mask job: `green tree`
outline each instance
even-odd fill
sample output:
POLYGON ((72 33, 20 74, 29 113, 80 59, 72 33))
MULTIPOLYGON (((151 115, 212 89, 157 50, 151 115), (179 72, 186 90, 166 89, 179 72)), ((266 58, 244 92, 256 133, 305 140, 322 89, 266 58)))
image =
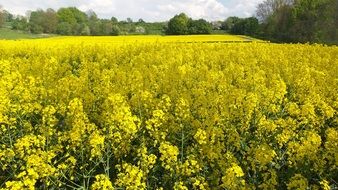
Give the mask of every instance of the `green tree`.
POLYGON ((117 24, 119 22, 117 18, 115 17, 111 17, 111 19, 110 19, 113 24, 117 24))
POLYGON ((130 19, 128 23, 128 21, 120 21, 119 20, 118 25, 120 29, 120 33, 125 34, 134 33, 136 29, 136 23, 133 23, 130 19))
POLYGON ((59 25, 62 24, 62 26, 57 28, 59 29, 57 30, 59 34, 69 33, 69 26, 71 27, 71 31, 70 34, 76 35, 81 34, 83 24, 87 24, 88 20, 88 18, 86 14, 75 7, 70 7, 66 8, 60 8, 57 12, 58 19, 59 23, 59 25), (62 29, 64 29, 67 31, 62 31, 62 29))
POLYGON ((86 13, 87 16, 89 21, 97 21, 98 19, 98 17, 96 13, 92 10, 88 10, 86 13))
POLYGON ((45 21, 44 17, 45 15, 43 10, 39 9, 40 10, 33 11, 31 12, 29 21, 30 31, 33 33, 42 33, 43 31, 43 25, 45 21))
POLYGON ((270 23, 268 27, 269 27, 270 33, 273 38, 283 42, 289 42, 293 41, 291 31, 291 29, 293 26, 294 21, 292 17, 292 8, 289 4, 279 8, 270 18, 270 23))
POLYGON ((338 1, 336 0, 328 0, 323 7, 321 7, 322 10, 318 11, 324 14, 323 15, 323 19, 324 21, 318 26, 322 29, 326 29, 323 33, 325 40, 325 42, 332 44, 338 44, 338 1), (321 11, 324 9, 326 11, 321 11))
POLYGON ((86 12, 88 19, 88 27, 91 35, 99 35, 100 31, 100 24, 101 24, 97 15, 93 10, 90 10, 86 12))
POLYGON ((131 18, 127 18, 127 22, 129 23, 133 23, 133 20, 131 18))
POLYGON ((146 22, 141 18, 136 22, 139 24, 145 24, 146 22))
POLYGON ((190 19, 188 24, 188 28, 189 34, 210 34, 212 30, 212 28, 211 24, 207 22, 207 21, 203 19, 195 20, 190 19))
POLYGON ((5 16, 4 11, 1 9, 1 5, 0 7, 0 27, 2 27, 5 21, 5 16))
POLYGON ((70 23, 66 22, 62 22, 58 24, 57 29, 57 33, 63 35, 71 35, 72 33, 72 25, 70 23))
POLYGON ((58 18, 56 12, 52 9, 48 8, 44 14, 44 23, 42 24, 44 32, 47 33, 55 33, 57 28, 58 20, 58 18))
POLYGON ((97 21, 91 21, 89 22, 89 26, 91 34, 92 35, 100 35, 101 31, 101 21, 99 20, 95 20, 97 21))
POLYGON ((48 9, 45 11, 41 10, 32 11, 30 14, 30 18, 29 22, 30 30, 32 33, 55 33, 57 28, 58 20, 56 13, 53 9, 48 9))
POLYGON ((72 9, 68 8, 60 8, 57 12, 58 19, 60 23, 67 23, 72 25, 73 24, 77 23, 77 21, 73 12, 72 9))
POLYGON ((229 19, 227 25, 228 30, 231 34, 248 35, 256 35, 259 29, 259 26, 258 19, 254 17, 242 18, 232 17, 230 21, 229 19))
POLYGON ((26 18, 25 17, 21 17, 20 16, 16 17, 13 21, 12 19, 11 25, 11 27, 13 30, 17 30, 28 31, 29 29, 29 25, 26 18))
POLYGON ((167 30, 166 28, 166 33, 170 35, 181 35, 188 34, 189 30, 188 32, 189 17, 186 14, 182 13, 180 14, 175 16, 169 20, 167 30))
POLYGON ((4 10, 2 11, 5 17, 5 21, 8 22, 12 22, 14 19, 14 15, 7 11, 8 10, 4 10))
POLYGON ((257 18, 262 22, 267 22, 274 13, 280 9, 285 6, 291 5, 293 4, 295 0, 266 0, 259 4, 258 5, 256 11, 257 18))
POLYGON ((245 25, 246 23, 244 19, 240 19, 236 21, 229 32, 232 34, 243 35, 245 34, 245 25))
POLYGON ((13 15, 4 9, 3 9, 1 5, 0 6, 0 27, 2 27, 3 26, 5 22, 12 22, 14 18, 13 19, 13 15))
POLYGON ((111 35, 116 36, 120 34, 120 30, 119 26, 115 24, 115 25, 112 26, 111 35))
POLYGON ((317 40, 316 37, 316 22, 319 18, 318 19, 317 8, 319 5, 320 1, 306 0, 302 0, 296 2, 293 8, 292 16, 294 20, 293 19, 294 23, 292 30, 292 35, 295 40, 303 42, 312 41, 312 42, 317 40))
POLYGON ((259 26, 258 19, 254 17, 249 17, 244 19, 244 34, 247 35, 256 35, 259 29, 259 26))
POLYGON ((295 2, 292 13, 294 24, 291 31, 294 41, 307 42, 327 42, 333 40, 338 40, 334 38, 334 31, 337 31, 337 14, 338 8, 337 1, 329 0, 316 0, 318 1, 310 0, 299 0, 295 2))
POLYGON ((260 35, 265 38, 276 41, 287 42, 311 42, 334 43, 338 44, 338 0, 266 0, 257 7, 257 16, 261 19, 260 35))
POLYGON ((81 24, 81 31, 80 35, 84 35, 87 36, 91 34, 89 26, 86 24, 81 24))
POLYGON ((101 27, 100 25, 101 29, 101 35, 110 35, 112 32, 112 27, 113 25, 111 21, 106 19, 103 19, 101 22, 101 27))
POLYGON ((234 25, 240 21, 240 18, 234 16, 232 17, 228 17, 222 24, 221 28, 226 31, 229 32, 231 31, 234 25))

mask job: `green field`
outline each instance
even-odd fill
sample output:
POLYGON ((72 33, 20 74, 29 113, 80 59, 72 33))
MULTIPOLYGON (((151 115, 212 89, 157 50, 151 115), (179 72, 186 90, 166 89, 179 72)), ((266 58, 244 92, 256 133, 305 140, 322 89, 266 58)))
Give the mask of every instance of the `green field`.
POLYGON ((44 34, 32 34, 27 32, 19 31, 12 30, 8 28, 0 28, 0 39, 6 39, 10 40, 21 39, 29 39, 42 38, 54 36, 56 35, 44 34))
POLYGON ((7 29, 0 29, 0 40, 19 40, 41 39, 48 38, 54 42, 58 42, 67 40, 74 41, 74 40, 88 43, 114 43, 137 42, 164 42, 187 43, 198 43, 196 42, 205 43, 223 43, 254 42, 267 42, 262 40, 256 39, 248 36, 238 35, 219 34, 217 35, 185 35, 181 36, 177 35, 131 35, 109 36, 94 36, 96 37, 88 36, 78 36, 74 38, 74 36, 62 36, 42 34, 38 34, 24 33, 7 29))

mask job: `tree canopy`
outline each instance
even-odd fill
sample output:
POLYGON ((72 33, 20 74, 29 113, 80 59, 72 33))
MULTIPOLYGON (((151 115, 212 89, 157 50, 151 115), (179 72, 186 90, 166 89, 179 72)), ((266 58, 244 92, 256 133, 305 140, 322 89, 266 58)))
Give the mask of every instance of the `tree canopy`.
POLYGON ((169 20, 167 29, 166 30, 166 34, 173 35, 177 35, 196 34, 210 34, 212 29, 212 27, 210 23, 209 23, 205 20, 204 19, 194 20, 193 19, 188 17, 185 13, 180 13, 179 15, 175 15, 174 17, 169 20))
POLYGON ((313 42, 336 43, 338 42, 338 0, 266 0, 258 5, 256 13, 261 22, 261 36, 273 40, 284 42, 313 42))
POLYGON ((232 34, 247 35, 255 35, 258 33, 259 27, 258 19, 254 17, 242 18, 234 17, 230 17, 223 23, 222 28, 232 34))
POLYGON ((84 12, 75 7, 66 7, 55 10, 51 9, 30 11, 26 17, 11 14, 0 6, 0 27, 5 26, 10 26, 15 30, 19 30, 28 31, 32 33, 54 33, 62 35, 107 35, 150 34, 184 35, 195 34, 209 34, 215 32, 222 32, 214 30, 223 30, 228 33, 232 34, 247 35, 265 39, 277 42, 302 42, 338 44, 338 0, 264 0, 262 3, 258 4, 255 17, 241 18, 233 16, 228 18, 224 21, 209 22, 203 19, 199 19, 195 20, 183 13, 174 16, 167 22, 147 22, 140 18, 134 21, 131 17, 124 20, 118 20, 115 16, 108 19, 101 19, 92 9, 84 12))

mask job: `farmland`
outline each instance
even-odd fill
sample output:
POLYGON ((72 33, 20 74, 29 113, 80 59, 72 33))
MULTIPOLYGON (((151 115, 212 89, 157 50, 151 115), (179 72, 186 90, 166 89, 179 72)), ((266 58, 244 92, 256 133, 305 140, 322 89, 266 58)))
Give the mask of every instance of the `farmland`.
POLYGON ((19 41, 0 40, 0 189, 200 189, 338 189, 338 46, 299 44, 275 44, 240 36, 220 35, 210 36, 130 36, 108 37, 60 37, 19 41))
POLYGON ((67 36, 63 36, 47 38, 41 38, 41 36, 39 40, 30 40, 29 37, 25 39, 25 37, 21 38, 13 38, 22 41, 27 41, 31 43, 37 43, 44 42, 48 41, 49 44, 58 43, 67 44, 72 43, 70 44, 79 43, 92 43, 97 44, 102 43, 115 44, 140 42, 151 43, 157 42, 180 43, 192 43, 203 42, 220 43, 225 42, 223 43, 240 42, 253 42, 251 41, 260 42, 266 42, 261 40, 255 39, 247 36, 237 35, 226 35, 188 35, 178 36, 146 35, 138 35, 116 36, 98 36, 94 37, 90 36, 75 37, 67 36))
POLYGON ((20 31, 14 31, 7 28, 0 28, 0 40, 7 39, 11 40, 20 39, 30 39, 43 38, 52 36, 54 35, 48 34, 31 34, 26 32, 20 31))

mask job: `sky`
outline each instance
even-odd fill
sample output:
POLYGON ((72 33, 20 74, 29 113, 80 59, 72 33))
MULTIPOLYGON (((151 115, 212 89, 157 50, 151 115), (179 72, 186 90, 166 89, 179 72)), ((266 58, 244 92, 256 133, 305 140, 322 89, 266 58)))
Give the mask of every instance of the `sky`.
POLYGON ((101 18, 110 18, 113 16, 120 20, 124 20, 129 17, 135 20, 142 19, 149 22, 160 21, 164 21, 168 20, 175 15, 183 12, 194 19, 203 18, 209 21, 224 20, 229 16, 248 17, 254 15, 257 4, 261 3, 264 0, 0 0, 0 5, 13 14, 20 15, 25 15, 26 11, 29 10, 52 8, 56 10, 61 7, 65 7, 74 6, 83 11, 92 10, 101 18))

